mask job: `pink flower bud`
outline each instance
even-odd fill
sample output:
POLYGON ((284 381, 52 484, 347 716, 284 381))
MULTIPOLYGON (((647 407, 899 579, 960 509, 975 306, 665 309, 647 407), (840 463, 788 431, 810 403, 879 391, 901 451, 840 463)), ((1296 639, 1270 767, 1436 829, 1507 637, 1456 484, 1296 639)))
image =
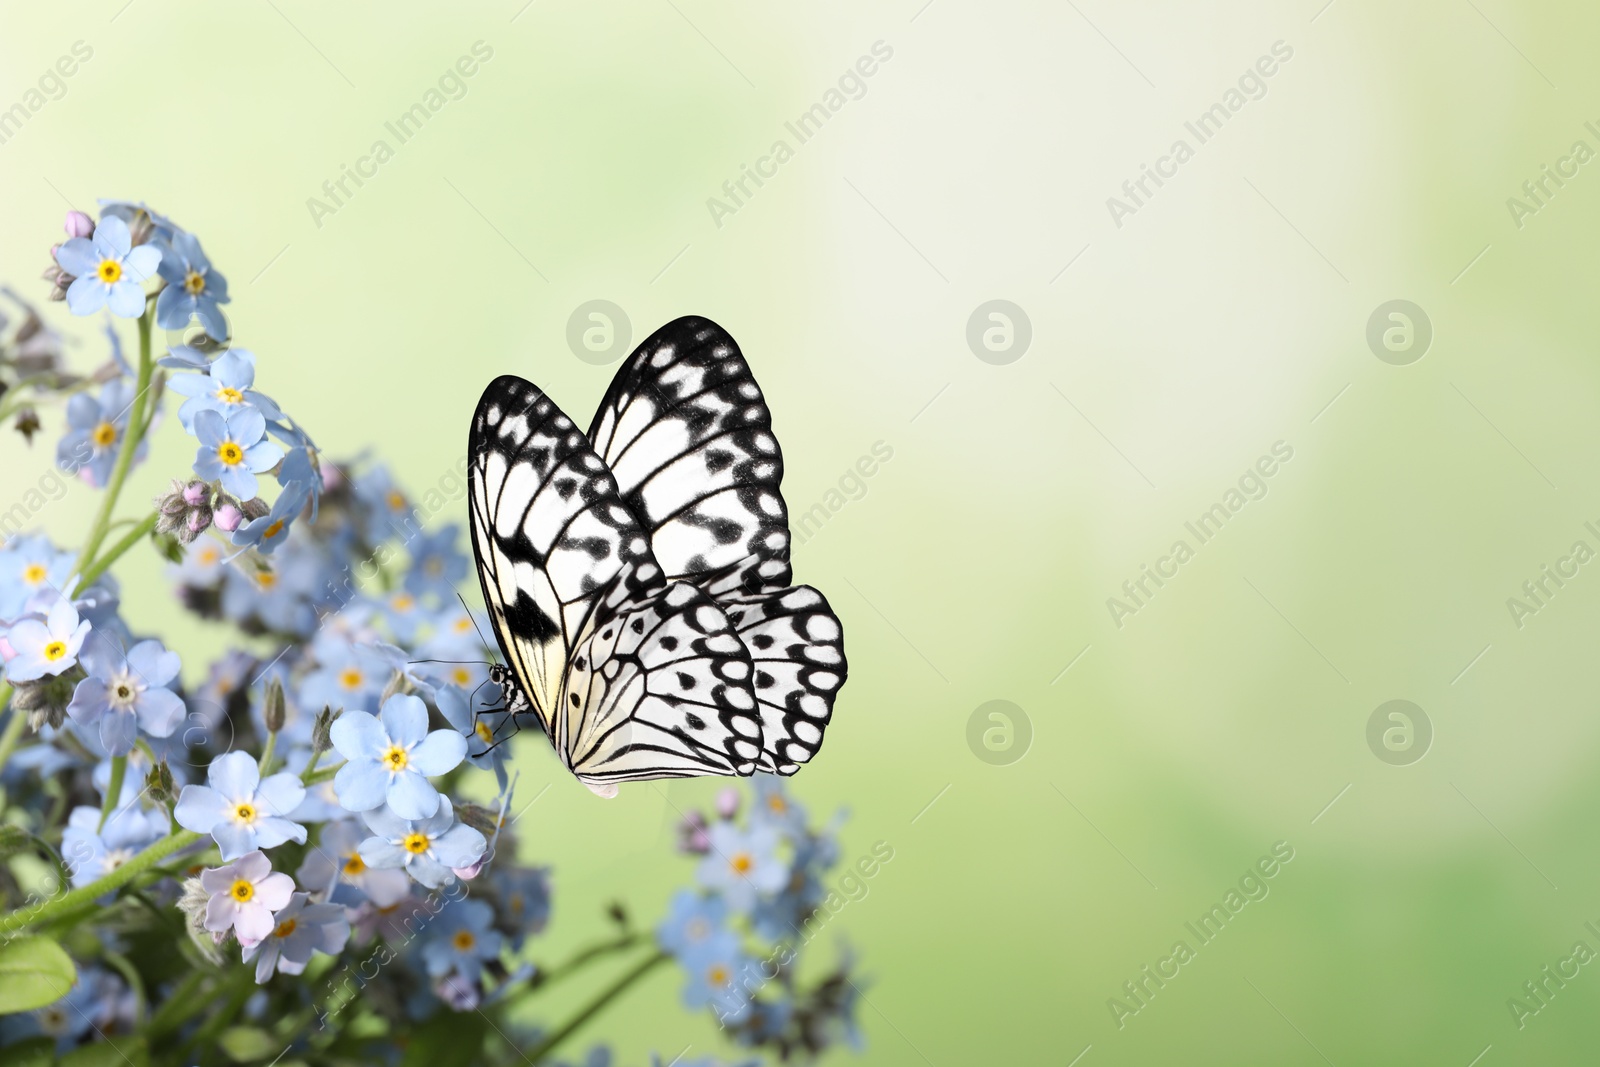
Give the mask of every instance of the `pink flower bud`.
POLYGON ((190 533, 196 536, 207 528, 210 524, 210 517, 204 509, 197 509, 190 512, 187 517, 186 524, 190 533))
POLYGON ((216 526, 223 531, 231 533, 237 530, 243 519, 242 513, 235 505, 225 503, 216 509, 214 513, 214 521, 216 526))
POLYGON ((64 229, 68 236, 74 238, 86 238, 91 237, 95 229, 95 224, 93 219, 82 211, 72 210, 67 213, 64 224, 64 229))
POLYGON ((720 791, 716 798, 716 808, 718 816, 724 820, 731 820, 737 815, 742 797, 737 789, 727 788, 720 791))
POLYGON ((182 494, 185 503, 191 506, 198 506, 206 503, 209 499, 210 491, 207 483, 199 481, 193 481, 183 487, 182 494))

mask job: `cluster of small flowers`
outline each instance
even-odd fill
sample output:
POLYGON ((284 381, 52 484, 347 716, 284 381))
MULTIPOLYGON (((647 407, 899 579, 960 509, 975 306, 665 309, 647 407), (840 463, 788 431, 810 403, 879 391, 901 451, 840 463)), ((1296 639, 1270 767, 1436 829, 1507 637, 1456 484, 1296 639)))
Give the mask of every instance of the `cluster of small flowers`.
POLYGON ((829 891, 822 878, 839 860, 837 832, 843 813, 821 828, 811 826, 805 808, 790 795, 779 777, 756 775, 748 815, 740 820, 741 794, 732 788, 719 793, 713 820, 698 811, 688 812, 679 826, 680 850, 701 857, 696 873, 699 888, 677 891, 656 934, 659 945, 676 959, 687 975, 682 1000, 688 1009, 711 1008, 722 1027, 744 1046, 768 1048, 785 1060, 797 1055, 813 1056, 840 1043, 859 1049, 863 1043, 855 1018, 861 979, 853 977, 854 961, 847 951, 832 971, 809 988, 801 989, 796 977, 797 957, 826 919, 829 891), (751 943, 777 946, 760 955, 748 948, 751 943))

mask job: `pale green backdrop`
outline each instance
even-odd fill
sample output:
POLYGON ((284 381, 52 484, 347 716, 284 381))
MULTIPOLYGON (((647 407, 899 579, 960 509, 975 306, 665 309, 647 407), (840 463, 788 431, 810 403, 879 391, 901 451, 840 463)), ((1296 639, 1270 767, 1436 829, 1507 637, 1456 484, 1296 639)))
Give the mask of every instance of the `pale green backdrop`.
MULTIPOLYGON (((871 980, 862 1014, 870 1064, 1549 1064, 1593 1061, 1600 974, 1585 966, 1519 1029, 1507 1002, 1600 924, 1600 722, 1595 715, 1600 568, 1585 565, 1519 627, 1506 602, 1600 523, 1600 378, 1590 291, 1600 216, 1600 165, 1561 164, 1577 139, 1600 151, 1596 14, 1577 5, 1350 0, 1215 4, 896 2, 731 5, 695 0, 341 6, 286 0, 199 5, 101 0, 7 7, 0 17, 0 109, 81 40, 94 54, 0 149, 0 276, 35 294, 64 210, 107 195, 145 199, 196 232, 232 284, 237 340, 258 354, 261 383, 337 457, 374 445, 419 492, 456 464, 479 389, 500 371, 534 378, 584 423, 614 370, 577 359, 565 340, 569 315, 593 298, 624 308, 635 338, 685 312, 713 316, 737 336, 767 393, 786 456, 791 510, 823 504, 828 519, 796 553, 797 577, 825 589, 845 622, 852 671, 822 755, 793 785, 814 810, 848 807, 847 858, 889 841, 895 858, 827 928, 858 951, 871 980), (1420 706, 1434 734, 1424 759, 1395 766, 1368 747, 1368 717, 1393 698, 1420 706), (1032 343, 1013 363, 981 361, 967 342, 968 317, 996 298, 1024 310, 1032 343), (1294 855, 1210 945, 1185 930, 1279 841, 1294 855), (406 144, 385 130, 480 40, 493 54, 406 144), (1185 530, 1279 442, 1293 453, 1207 544, 1185 530), (1433 338, 1389 358, 1368 346, 1368 317, 1392 299, 1420 307, 1433 338), (1026 757, 1002 766, 1027 732, 1013 714, 1010 753, 969 746, 968 719, 989 700, 1013 701, 1032 725, 1026 757), (1182 938, 1195 955, 1122 1026, 1107 1001, 1182 938), (787 128, 876 45, 886 58, 803 144, 787 128), (307 205, 381 138, 394 152, 329 215, 307 205), (1116 619, 1106 603, 1148 564, 1178 571, 1116 619), (893 451, 855 500, 828 492, 879 441, 893 451), (725 211, 707 205, 746 165, 771 174, 725 211), (1225 94, 1280 41, 1258 100, 1225 94), (1230 117, 1205 143, 1184 127, 1220 101, 1230 117), (1147 165, 1170 174, 1132 199, 1120 188, 1147 165), (1525 199, 1545 164, 1576 174, 1525 199), (1193 558, 1160 564, 1181 537, 1193 558), (1181 137, 1193 156, 1161 163, 1181 137)), ((650 922, 691 866, 671 853, 673 809, 707 801, 712 783, 629 787, 612 803, 592 798, 531 743, 520 754, 525 797, 553 782, 526 821, 528 851, 558 871, 550 957, 601 933, 603 902, 619 897, 650 922)), ((719 1050, 713 1026, 676 1006, 678 976, 662 970, 583 1037, 612 1039, 625 1063, 719 1050)), ((152 560, 136 555, 118 566, 134 621, 189 634, 192 663, 220 642, 179 616, 152 560)), ((31 451, 7 437, 0 503, 16 499, 47 465, 59 417, 31 451)), ((188 465, 186 439, 169 425, 134 486, 149 493, 188 465)), ((61 539, 76 538, 93 503, 81 487, 38 519, 61 539)), ((91 324, 78 322, 85 361, 100 357, 91 324)))

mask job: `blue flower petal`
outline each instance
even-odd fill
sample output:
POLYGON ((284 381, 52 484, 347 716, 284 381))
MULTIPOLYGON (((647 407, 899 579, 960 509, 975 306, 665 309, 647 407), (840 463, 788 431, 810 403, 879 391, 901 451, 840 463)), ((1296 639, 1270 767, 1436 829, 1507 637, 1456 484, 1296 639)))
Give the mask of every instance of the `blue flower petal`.
POLYGON ((427 733, 427 708, 421 699, 411 694, 397 694, 392 696, 383 704, 380 714, 382 724, 389 738, 394 742, 408 748, 422 741, 427 733))
POLYGON ((410 765, 422 774, 431 777, 442 775, 457 767, 466 755, 466 739, 461 733, 439 729, 431 733, 420 743, 409 751, 410 765))
POLYGON ((213 760, 209 768, 208 783, 212 788, 230 800, 254 796, 260 781, 259 771, 255 760, 243 752, 235 751, 223 755, 213 760))
POLYGON ((436 789, 420 774, 411 770, 405 770, 388 776, 386 788, 386 798, 390 808, 403 819, 418 820, 430 818, 439 810, 440 797, 436 789))
POLYGON ((335 791, 342 805, 350 811, 360 812, 379 807, 385 802, 388 776, 376 759, 367 758, 352 759, 339 769, 334 778, 335 791))

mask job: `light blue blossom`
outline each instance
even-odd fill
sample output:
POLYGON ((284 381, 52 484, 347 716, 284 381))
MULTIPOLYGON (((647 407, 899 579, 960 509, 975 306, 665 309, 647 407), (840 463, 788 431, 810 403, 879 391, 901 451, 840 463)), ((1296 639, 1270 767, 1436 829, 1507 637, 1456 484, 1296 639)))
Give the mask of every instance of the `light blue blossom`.
POLYGON ((688 888, 676 891, 670 903, 668 916, 658 925, 656 932, 657 940, 662 948, 676 956, 682 957, 698 949, 726 931, 728 906, 720 895, 703 895, 688 888))
POLYGON ((202 871, 199 882, 209 895, 204 918, 204 929, 219 935, 232 929, 242 946, 251 946, 268 936, 275 928, 274 913, 288 907, 294 892, 294 881, 286 874, 273 871, 270 862, 262 851, 257 850, 246 853, 231 864, 202 871))
POLYGON ((306 676, 300 687, 300 701, 304 706, 318 708, 329 706, 340 709, 364 711, 374 705, 389 677, 388 665, 376 651, 367 646, 328 641, 318 643, 317 652, 321 664, 306 676))
POLYGON ((333 745, 346 760, 334 779, 340 800, 349 810, 363 813, 386 803, 400 819, 419 820, 433 816, 443 801, 427 777, 442 775, 455 768, 466 754, 466 740, 454 730, 428 731, 428 711, 421 698, 408 694, 395 694, 385 702, 378 717, 362 711, 347 711, 334 723, 330 734, 333 745))
POLYGON ((494 893, 502 929, 509 932, 512 951, 519 951, 526 937, 542 932, 549 920, 551 908, 550 870, 542 867, 528 868, 498 867, 491 870, 490 883, 494 893))
POLYGON ((493 716, 488 714, 476 714, 467 692, 453 685, 445 685, 436 691, 435 702, 440 713, 452 727, 468 739, 467 761, 477 768, 494 770, 500 790, 504 790, 507 780, 505 764, 509 756, 510 745, 497 744, 492 723, 493 716))
POLYGON ((379 869, 403 868, 417 882, 428 888, 439 888, 455 880, 454 869, 470 867, 484 855, 488 844, 479 831, 460 822, 455 815, 448 797, 440 796, 438 810, 430 819, 404 820, 385 807, 378 807, 361 814, 373 835, 360 844, 359 853, 368 866, 379 869))
POLYGON ((750 999, 744 988, 745 981, 760 981, 754 961, 743 951, 738 935, 731 931, 724 931, 699 944, 679 959, 688 979, 682 992, 682 1001, 685 1007, 692 1010, 711 1006, 723 1025, 737 1023, 747 1015, 750 1009, 750 999))
POLYGON ((129 227, 121 218, 103 217, 91 238, 71 238, 56 250, 56 260, 63 270, 76 277, 66 291, 66 302, 73 315, 87 315, 106 307, 119 317, 136 318, 144 312, 145 296, 142 283, 156 273, 161 259, 160 249, 147 243, 133 248, 129 227))
POLYGON ((118 868, 165 834, 164 817, 152 817, 134 804, 123 804, 107 817, 104 827, 100 825, 101 810, 90 806, 79 806, 71 812, 61 840, 61 856, 74 886, 88 885, 118 868))
POLYGON ((331 892, 329 899, 351 906, 369 898, 378 908, 388 908, 397 904, 409 894, 411 882, 402 870, 372 868, 360 856, 359 845, 369 835, 355 820, 344 819, 324 825, 316 846, 308 850, 304 861, 296 873, 297 881, 313 893, 331 892))
POLYGON ((429 926, 420 952, 427 972, 432 978, 439 978, 453 971, 467 983, 477 983, 484 963, 497 958, 502 950, 502 936, 492 928, 493 912, 489 905, 481 901, 467 899, 456 902, 445 908, 429 926))
POLYGON ((14 654, 6 666, 6 676, 12 683, 36 680, 46 675, 59 675, 76 664, 78 655, 90 631, 90 623, 80 620, 79 613, 73 602, 60 596, 49 609, 44 619, 26 617, 14 623, 6 633, 6 640, 14 654))
POLYGON ((433 595, 440 602, 449 602, 455 598, 455 585, 468 575, 468 559, 454 546, 461 529, 455 524, 447 524, 434 533, 424 533, 410 543, 411 561, 404 580, 405 588, 418 597, 433 595))
POLYGON ((166 650, 157 639, 136 643, 125 655, 107 639, 97 637, 81 657, 89 675, 78 683, 66 713, 83 728, 98 726, 100 740, 110 756, 125 755, 132 750, 139 729, 156 738, 169 738, 184 716, 183 699, 167 688, 177 677, 181 664, 177 654, 166 650))
POLYGON ((269 555, 287 536, 292 523, 304 510, 307 494, 297 487, 293 486, 281 492, 267 516, 245 521, 231 536, 232 543, 239 547, 253 547, 264 555, 269 555))
POLYGON ((59 550, 43 535, 25 535, 10 540, 0 552, 0 618, 14 618, 23 612, 29 599, 43 590, 62 590, 71 573, 75 559, 74 553, 59 550))
MULTIPOLYGON (((275 402, 252 388, 255 371, 253 354, 243 349, 230 349, 203 367, 200 373, 173 375, 168 384, 172 391, 188 398, 179 409, 179 419, 186 432, 194 433, 194 418, 201 410, 212 410, 226 417, 247 407, 255 407, 267 419, 282 417, 275 402)), ((175 354, 181 351, 176 348, 171 351, 175 354)))
POLYGON ((784 884, 788 876, 787 867, 776 857, 777 833, 769 827, 757 826, 742 830, 732 824, 720 822, 709 828, 710 851, 697 868, 697 877, 701 885, 722 893, 734 911, 749 913, 758 894, 775 892, 784 884))
POLYGON ((275 972, 292 975, 302 974, 314 951, 336 956, 343 949, 349 937, 350 930, 343 906, 330 903, 311 904, 307 893, 293 893, 289 904, 275 914, 273 931, 259 942, 243 949, 243 961, 256 961, 255 979, 258 984, 265 984, 275 972))
POLYGON ((313 449, 305 446, 289 448, 279 467, 277 477, 280 485, 287 491, 293 487, 307 494, 311 507, 311 521, 316 522, 320 500, 324 485, 323 475, 313 458, 313 449))
POLYGON ((227 338, 226 321, 218 305, 230 301, 225 276, 213 269, 197 238, 188 232, 177 232, 161 249, 158 271, 167 284, 157 299, 156 322, 162 329, 182 329, 188 325, 192 316, 198 316, 208 336, 219 341, 227 338))
POLYGON ((202 410, 194 416, 195 436, 201 441, 194 465, 195 474, 208 481, 220 481, 226 491, 242 500, 256 497, 258 485, 256 474, 268 470, 283 457, 283 448, 264 439, 265 420, 261 412, 253 407, 243 407, 225 418, 216 411, 202 410))
POLYGON ((185 785, 173 813, 176 821, 188 830, 211 835, 219 846, 223 860, 232 861, 257 848, 270 848, 290 840, 303 844, 307 837, 306 828, 284 817, 298 806, 306 792, 297 775, 283 771, 261 780, 256 761, 245 752, 230 752, 211 761, 207 786, 185 785))
POLYGON ((221 546, 210 538, 203 537, 196 540, 184 548, 183 562, 169 568, 169 575, 182 585, 200 588, 214 587, 222 578, 225 567, 226 554, 221 546))
MULTIPOLYGON (((133 382, 120 378, 107 383, 97 399, 85 393, 75 394, 67 404, 68 432, 57 445, 57 465, 63 472, 74 474, 94 488, 103 488, 108 481, 120 450, 135 398, 133 382)), ((142 461, 148 450, 146 441, 141 440, 133 458, 134 462, 142 461)))
POLYGON ((788 792, 781 777, 760 772, 750 779, 754 795, 751 808, 750 819, 752 825, 761 825, 770 827, 789 840, 797 840, 805 834, 807 819, 806 810, 788 792))

